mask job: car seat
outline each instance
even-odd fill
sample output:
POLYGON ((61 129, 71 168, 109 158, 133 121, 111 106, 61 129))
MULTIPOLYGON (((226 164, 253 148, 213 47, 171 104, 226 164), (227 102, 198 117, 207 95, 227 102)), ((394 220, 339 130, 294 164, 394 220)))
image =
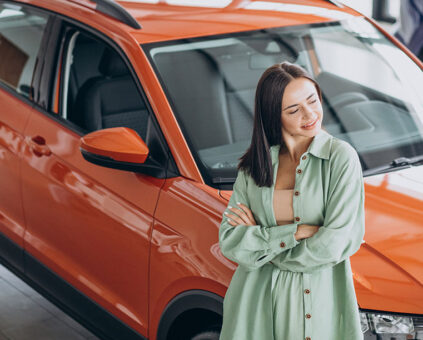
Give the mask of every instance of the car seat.
POLYGON ((101 129, 122 126, 132 128, 145 140, 148 120, 148 112, 145 104, 130 73, 128 68, 118 53, 110 48, 105 48, 98 66, 98 69, 101 75, 88 79, 81 87, 78 92, 75 103, 74 109, 77 113, 78 119, 76 123, 89 132, 101 129))

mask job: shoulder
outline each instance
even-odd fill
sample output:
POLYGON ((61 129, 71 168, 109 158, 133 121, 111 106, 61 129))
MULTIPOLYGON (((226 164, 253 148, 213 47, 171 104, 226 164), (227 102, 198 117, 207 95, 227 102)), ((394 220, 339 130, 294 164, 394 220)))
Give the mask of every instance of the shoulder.
POLYGON ((235 186, 238 188, 245 188, 247 184, 247 179, 248 175, 245 171, 245 170, 241 168, 239 169, 238 170, 237 175, 234 184, 234 188, 235 186))
POLYGON ((332 174, 334 173, 340 175, 342 174, 350 178, 351 181, 355 177, 362 176, 362 170, 360 161, 359 156, 355 148, 349 143, 339 138, 333 137, 330 155, 329 160, 330 166, 330 170, 332 174))
POLYGON ((357 152, 355 148, 349 143, 343 140, 333 136, 331 150, 329 159, 331 163, 336 165, 349 164, 359 162, 359 157, 357 152))

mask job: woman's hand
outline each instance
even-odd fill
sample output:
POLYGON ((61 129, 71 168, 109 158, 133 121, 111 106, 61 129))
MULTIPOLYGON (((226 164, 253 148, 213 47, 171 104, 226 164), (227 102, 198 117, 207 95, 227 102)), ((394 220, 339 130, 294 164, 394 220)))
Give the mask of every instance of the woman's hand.
POLYGON ((248 226, 257 225, 257 224, 250 209, 245 205, 239 202, 237 202, 238 207, 237 208, 229 206, 228 207, 231 212, 234 214, 230 214, 227 212, 223 213, 228 217, 228 223, 233 226, 236 226, 241 224, 244 225, 248 226))
POLYGON ((308 238, 312 236, 319 230, 320 226, 311 225, 305 224, 301 224, 297 226, 297 231, 295 234, 295 238, 298 242, 298 240, 308 238))
MULTIPOLYGON (((250 209, 245 205, 237 201, 238 208, 233 208, 235 207, 228 206, 229 210, 234 213, 232 214, 225 212, 225 214, 228 218, 228 223, 233 226, 242 225, 250 226, 253 225, 257 225, 257 224, 250 209)), ((299 224, 297 230, 295 234, 295 238, 298 242, 298 240, 308 238, 314 235, 318 231, 320 226, 304 224, 299 224)))

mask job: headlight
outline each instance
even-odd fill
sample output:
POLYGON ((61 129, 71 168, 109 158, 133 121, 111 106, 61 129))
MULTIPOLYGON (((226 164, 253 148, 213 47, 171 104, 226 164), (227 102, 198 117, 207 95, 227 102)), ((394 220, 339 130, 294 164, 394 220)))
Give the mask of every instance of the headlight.
POLYGON ((398 314, 386 314, 374 312, 360 312, 361 327, 364 334, 364 340, 423 340, 423 316, 410 316, 398 314))
POLYGON ((393 315, 370 314, 376 332, 381 334, 385 333, 398 334, 410 334, 414 332, 414 326, 411 317, 404 317, 393 315))

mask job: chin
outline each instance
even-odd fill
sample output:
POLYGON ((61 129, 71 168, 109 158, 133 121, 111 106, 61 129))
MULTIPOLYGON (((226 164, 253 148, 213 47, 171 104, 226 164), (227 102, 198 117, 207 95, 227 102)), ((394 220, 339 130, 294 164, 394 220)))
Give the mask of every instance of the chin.
POLYGON ((321 130, 321 126, 320 122, 317 122, 315 128, 311 130, 307 130, 300 127, 300 134, 304 134, 308 136, 315 135, 321 130))

